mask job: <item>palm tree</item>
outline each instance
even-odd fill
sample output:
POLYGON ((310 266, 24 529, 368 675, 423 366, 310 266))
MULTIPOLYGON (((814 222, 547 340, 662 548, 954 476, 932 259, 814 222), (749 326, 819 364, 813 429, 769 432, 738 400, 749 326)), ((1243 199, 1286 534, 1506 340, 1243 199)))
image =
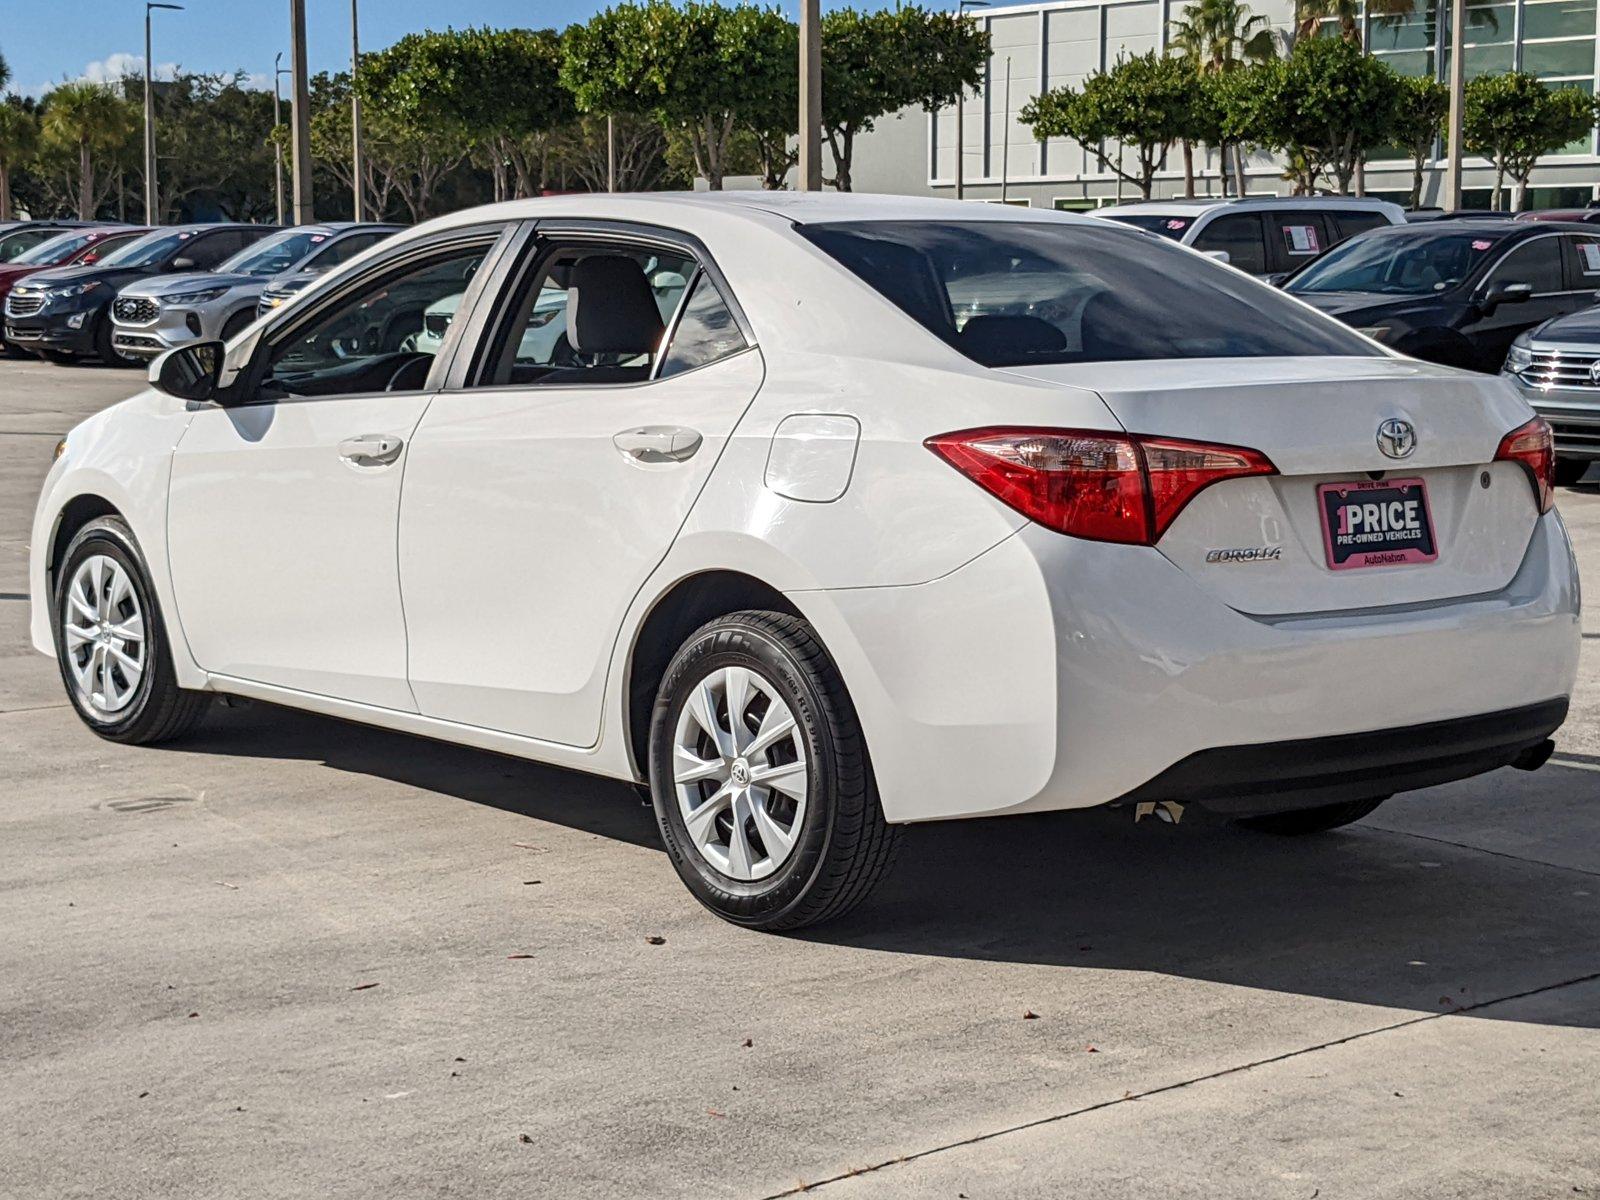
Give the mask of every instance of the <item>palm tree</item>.
MULTIPOLYGON (((1183 8, 1183 18, 1172 25, 1170 43, 1193 63, 1201 74, 1226 74, 1248 62, 1262 61, 1276 56, 1277 48, 1268 18, 1262 14, 1253 14, 1245 0, 1197 0, 1183 8)), ((1186 195, 1194 195, 1192 144, 1184 141, 1186 195)), ((1239 196, 1244 194, 1242 155, 1235 145, 1234 156, 1239 196)), ((1227 191, 1227 166, 1228 148, 1224 145, 1222 177, 1224 195, 1227 191)))
POLYGON ((49 95, 45 106, 44 129, 46 137, 58 145, 76 148, 79 165, 78 217, 92 220, 96 206, 94 179, 94 155, 116 151, 130 137, 134 123, 129 105, 109 86, 85 82, 63 84, 49 95))
POLYGON ((1329 20, 1337 22, 1342 39, 1358 46, 1363 46, 1361 23, 1363 7, 1369 17, 1382 22, 1392 22, 1412 15, 1416 9, 1415 0, 1367 0, 1364 6, 1362 0, 1296 0, 1297 38, 1316 36, 1320 25, 1329 20))
POLYGON ((11 220, 13 215, 10 181, 10 169, 31 157, 37 140, 37 124, 33 114, 13 98, 0 99, 0 221, 11 220))

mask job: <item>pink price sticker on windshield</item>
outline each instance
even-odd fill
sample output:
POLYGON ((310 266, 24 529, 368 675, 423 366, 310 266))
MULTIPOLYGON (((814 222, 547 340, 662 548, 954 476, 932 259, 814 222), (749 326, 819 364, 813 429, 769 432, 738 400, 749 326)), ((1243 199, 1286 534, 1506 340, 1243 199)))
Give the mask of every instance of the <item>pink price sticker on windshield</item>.
POLYGON ((1188 223, 1187 219, 1171 219, 1166 222, 1166 228, 1170 230, 1181 230, 1185 228, 1188 223))
POLYGON ((1472 249, 1479 251, 1490 249, 1494 244, 1491 240, 1480 239, 1472 241, 1472 249))

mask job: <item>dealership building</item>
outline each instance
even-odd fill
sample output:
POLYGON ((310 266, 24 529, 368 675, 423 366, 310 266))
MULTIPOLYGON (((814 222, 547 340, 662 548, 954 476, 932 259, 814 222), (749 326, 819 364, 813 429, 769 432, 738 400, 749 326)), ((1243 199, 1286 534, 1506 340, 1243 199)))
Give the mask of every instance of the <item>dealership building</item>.
MULTIPOLYGON (((968 9, 992 37, 992 54, 979 90, 963 102, 961 164, 965 198, 1079 210, 1139 197, 1137 189, 1100 165, 1095 155, 1068 138, 1039 142, 1018 118, 1023 107, 1041 91, 1081 83, 1088 74, 1113 66, 1120 56, 1166 51, 1170 25, 1181 18, 1185 0, 1056 0, 1048 3, 968 9)), ((1466 76, 1517 69, 1531 73, 1555 86, 1576 86, 1593 95, 1596 82, 1597 0, 1509 0, 1471 5, 1465 37, 1466 76)), ((953 106, 932 115, 915 108, 881 119, 873 131, 858 138, 852 170, 855 190, 953 197, 957 172, 957 112, 953 106)), ((1376 56, 1403 74, 1449 76, 1449 0, 1418 0, 1417 11, 1407 17, 1365 17, 1366 44, 1376 56)), ((1600 196, 1600 146, 1593 131, 1578 143, 1540 161, 1531 182, 1530 207, 1581 206, 1600 196)), ((1411 190, 1413 164, 1409 158, 1376 159, 1367 165, 1366 192, 1406 202, 1411 190)), ((1291 190, 1279 161, 1260 152, 1246 159, 1247 189, 1251 194, 1284 194, 1291 190)), ((1485 160, 1468 157, 1463 176, 1466 205, 1488 207, 1494 172, 1485 160)), ((1196 147, 1197 194, 1221 195, 1220 160, 1213 150, 1196 147)), ((1183 152, 1174 145, 1153 189, 1156 198, 1183 194, 1183 152)), ((1265 0, 1250 7, 1285 33, 1293 29, 1293 0, 1265 0)), ((1423 204, 1438 204, 1445 164, 1437 156, 1426 169, 1423 204)))

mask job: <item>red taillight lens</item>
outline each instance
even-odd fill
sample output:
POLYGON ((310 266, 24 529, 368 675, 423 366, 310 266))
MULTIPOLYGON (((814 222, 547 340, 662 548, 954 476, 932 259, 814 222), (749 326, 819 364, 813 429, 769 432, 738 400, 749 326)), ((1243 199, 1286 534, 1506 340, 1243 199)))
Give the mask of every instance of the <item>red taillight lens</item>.
POLYGON ((1272 463, 1257 451, 1160 437, 1073 430, 995 427, 955 432, 927 439, 928 447, 1003 502, 1050 529, 1076 537, 1128 544, 1153 545, 1197 492, 1223 479, 1277 473, 1272 463))
POLYGON ((1552 430, 1544 418, 1536 417, 1505 435, 1496 451, 1495 460, 1517 462, 1528 472, 1533 485, 1539 514, 1547 513, 1553 507, 1556 458, 1552 430))

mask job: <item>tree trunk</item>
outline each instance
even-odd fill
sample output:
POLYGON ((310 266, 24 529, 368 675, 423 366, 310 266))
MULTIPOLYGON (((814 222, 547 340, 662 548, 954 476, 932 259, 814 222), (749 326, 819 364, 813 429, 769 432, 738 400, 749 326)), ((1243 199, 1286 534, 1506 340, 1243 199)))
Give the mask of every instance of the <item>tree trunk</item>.
POLYGON ((1414 209, 1420 206, 1424 177, 1427 148, 1425 147, 1414 153, 1413 178, 1409 207, 1414 209))
POLYGON ((93 218, 93 206, 94 186, 92 158, 87 140, 80 142, 79 153, 80 185, 79 189, 78 216, 80 220, 89 220, 93 218))
POLYGON ((1236 195, 1242 199, 1246 194, 1246 180, 1244 162, 1241 143, 1235 142, 1232 147, 1233 159, 1235 171, 1236 195))
POLYGON ((1184 160, 1185 184, 1185 197, 1190 198, 1195 197, 1195 182, 1193 145, 1190 140, 1184 139, 1182 145, 1184 160))
POLYGON ((0 158, 0 221, 12 220, 12 208, 11 191, 9 177, 9 166, 4 160, 0 158))
POLYGON ((1505 170, 1503 163, 1497 163, 1495 181, 1491 203, 1491 209, 1500 210, 1502 205, 1503 185, 1505 170))

